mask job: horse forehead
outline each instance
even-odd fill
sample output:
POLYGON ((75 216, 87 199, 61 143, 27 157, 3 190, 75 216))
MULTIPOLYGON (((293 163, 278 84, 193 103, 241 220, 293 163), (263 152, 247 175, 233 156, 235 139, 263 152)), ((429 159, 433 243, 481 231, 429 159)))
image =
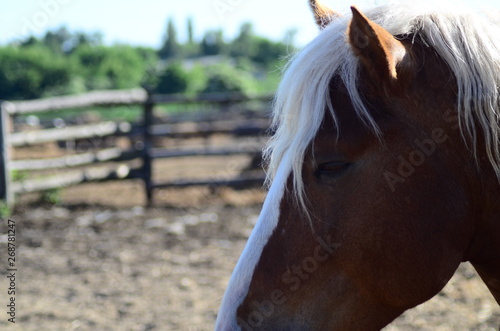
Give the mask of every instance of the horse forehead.
MULTIPOLYGON (((360 116, 370 117, 378 126, 391 117, 402 115, 406 117, 426 117, 432 113, 433 109, 429 109, 429 105, 444 107, 442 106, 456 107, 456 78, 444 59, 438 55, 434 48, 422 44, 419 38, 415 39, 413 35, 403 37, 402 42, 412 44, 408 48, 408 63, 398 69, 398 89, 388 90, 381 83, 370 78, 363 67, 359 68, 357 84, 355 88, 366 107, 367 114, 356 109, 351 98, 353 94, 352 87, 347 87, 343 77, 338 74, 333 75, 330 83, 329 96, 333 110, 333 115, 340 130, 345 134, 347 129, 354 133, 366 130, 366 121, 362 120, 360 116), (405 108, 403 113, 396 111, 402 104, 405 108), (416 104, 414 100, 421 100, 416 104)), ((324 122, 330 123, 327 110, 324 122)), ((326 129, 331 129, 337 126, 327 124, 326 129)), ((325 130, 325 124, 321 127, 325 130)))
MULTIPOLYGON (((375 138, 371 129, 360 117, 353 104, 348 93, 343 88, 331 88, 330 93, 331 103, 333 108, 332 111, 325 109, 325 114, 321 125, 315 137, 311 146, 316 146, 320 145, 329 150, 334 151, 339 147, 339 143, 348 145, 359 146, 361 142, 369 138, 375 138)), ((369 115, 377 121, 379 117, 374 112, 369 115)), ((371 107, 375 104, 371 102, 371 107)))

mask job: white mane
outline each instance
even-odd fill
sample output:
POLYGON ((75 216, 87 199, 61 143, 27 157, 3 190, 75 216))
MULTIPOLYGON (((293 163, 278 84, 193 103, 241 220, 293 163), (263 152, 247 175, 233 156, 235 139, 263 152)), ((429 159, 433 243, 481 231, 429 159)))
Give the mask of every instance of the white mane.
MULTIPOLYGON (((389 31, 392 35, 408 35, 416 33, 438 53, 448 64, 456 79, 458 87, 458 107, 462 132, 471 138, 475 146, 477 134, 474 127, 479 124, 485 137, 488 157, 496 173, 500 176, 499 124, 500 52, 500 28, 496 23, 497 19, 448 8, 431 8, 413 1, 414 4, 399 4, 383 6, 364 12, 368 17, 389 31)), ((329 109, 337 125, 335 114, 329 95, 329 83, 334 75, 338 75, 345 85, 359 117, 377 133, 381 134, 374 120, 363 103, 358 91, 358 61, 353 54, 347 41, 346 32, 351 16, 346 15, 333 22, 300 52, 291 59, 276 94, 273 117, 273 123, 276 133, 271 139, 265 151, 265 155, 269 163, 268 184, 272 180, 278 166, 283 159, 292 160, 292 171, 294 175, 294 186, 300 203, 305 207, 301 171, 305 151, 316 135, 324 117, 325 109, 329 109)))

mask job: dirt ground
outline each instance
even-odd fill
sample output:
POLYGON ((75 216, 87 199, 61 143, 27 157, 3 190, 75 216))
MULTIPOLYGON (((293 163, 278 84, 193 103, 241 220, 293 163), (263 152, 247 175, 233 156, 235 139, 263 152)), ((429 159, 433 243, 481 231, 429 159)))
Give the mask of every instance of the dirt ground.
MULTIPOLYGON (((243 190, 195 188, 157 191, 155 206, 151 208, 142 207, 145 202, 141 182, 135 181, 99 184, 87 184, 62 190, 61 203, 53 206, 38 202, 36 195, 23 197, 22 201, 10 218, 16 222, 17 263, 16 282, 16 324, 8 323, 6 314, 8 279, 4 276, 0 279, 0 330, 121 330, 145 331, 150 330, 212 330, 220 302, 232 270, 258 216, 264 193, 259 189, 243 190)), ((470 265, 464 263, 441 293, 428 302, 405 313, 384 330, 498 330, 500 323, 500 309, 470 265)), ((159 177, 174 178, 187 167, 202 166, 205 173, 217 178, 232 175, 249 161, 244 157, 236 157, 229 161, 211 158, 202 161, 176 160, 175 164, 165 162, 155 168, 159 177)), ((7 263, 7 223, 3 219, 0 228, 0 266, 3 276, 7 263)))

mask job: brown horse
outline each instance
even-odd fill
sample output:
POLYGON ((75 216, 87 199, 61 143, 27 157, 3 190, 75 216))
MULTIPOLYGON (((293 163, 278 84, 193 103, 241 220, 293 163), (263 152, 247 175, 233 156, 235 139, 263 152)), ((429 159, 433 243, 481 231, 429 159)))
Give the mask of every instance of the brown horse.
POLYGON ((274 115, 275 133, 267 149, 270 188, 257 224, 234 271, 223 300, 215 330, 380 330, 405 311, 435 296, 450 279, 461 262, 471 261, 495 298, 500 303, 500 154, 499 150, 500 116, 500 29, 491 19, 448 8, 430 8, 415 4, 384 6, 362 13, 353 6, 352 13, 342 16, 311 0, 317 23, 322 30, 316 38, 291 60, 277 92, 274 115))

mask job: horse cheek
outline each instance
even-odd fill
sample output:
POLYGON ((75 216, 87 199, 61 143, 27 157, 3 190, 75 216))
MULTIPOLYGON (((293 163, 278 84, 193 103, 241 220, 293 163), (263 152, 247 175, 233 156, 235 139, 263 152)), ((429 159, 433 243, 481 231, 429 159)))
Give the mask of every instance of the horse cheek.
POLYGON ((287 270, 282 276, 282 280, 284 284, 294 284, 290 286, 290 290, 293 291, 295 291, 299 289, 300 285, 301 282, 299 277, 296 276, 292 276, 292 274, 290 270, 287 270))

